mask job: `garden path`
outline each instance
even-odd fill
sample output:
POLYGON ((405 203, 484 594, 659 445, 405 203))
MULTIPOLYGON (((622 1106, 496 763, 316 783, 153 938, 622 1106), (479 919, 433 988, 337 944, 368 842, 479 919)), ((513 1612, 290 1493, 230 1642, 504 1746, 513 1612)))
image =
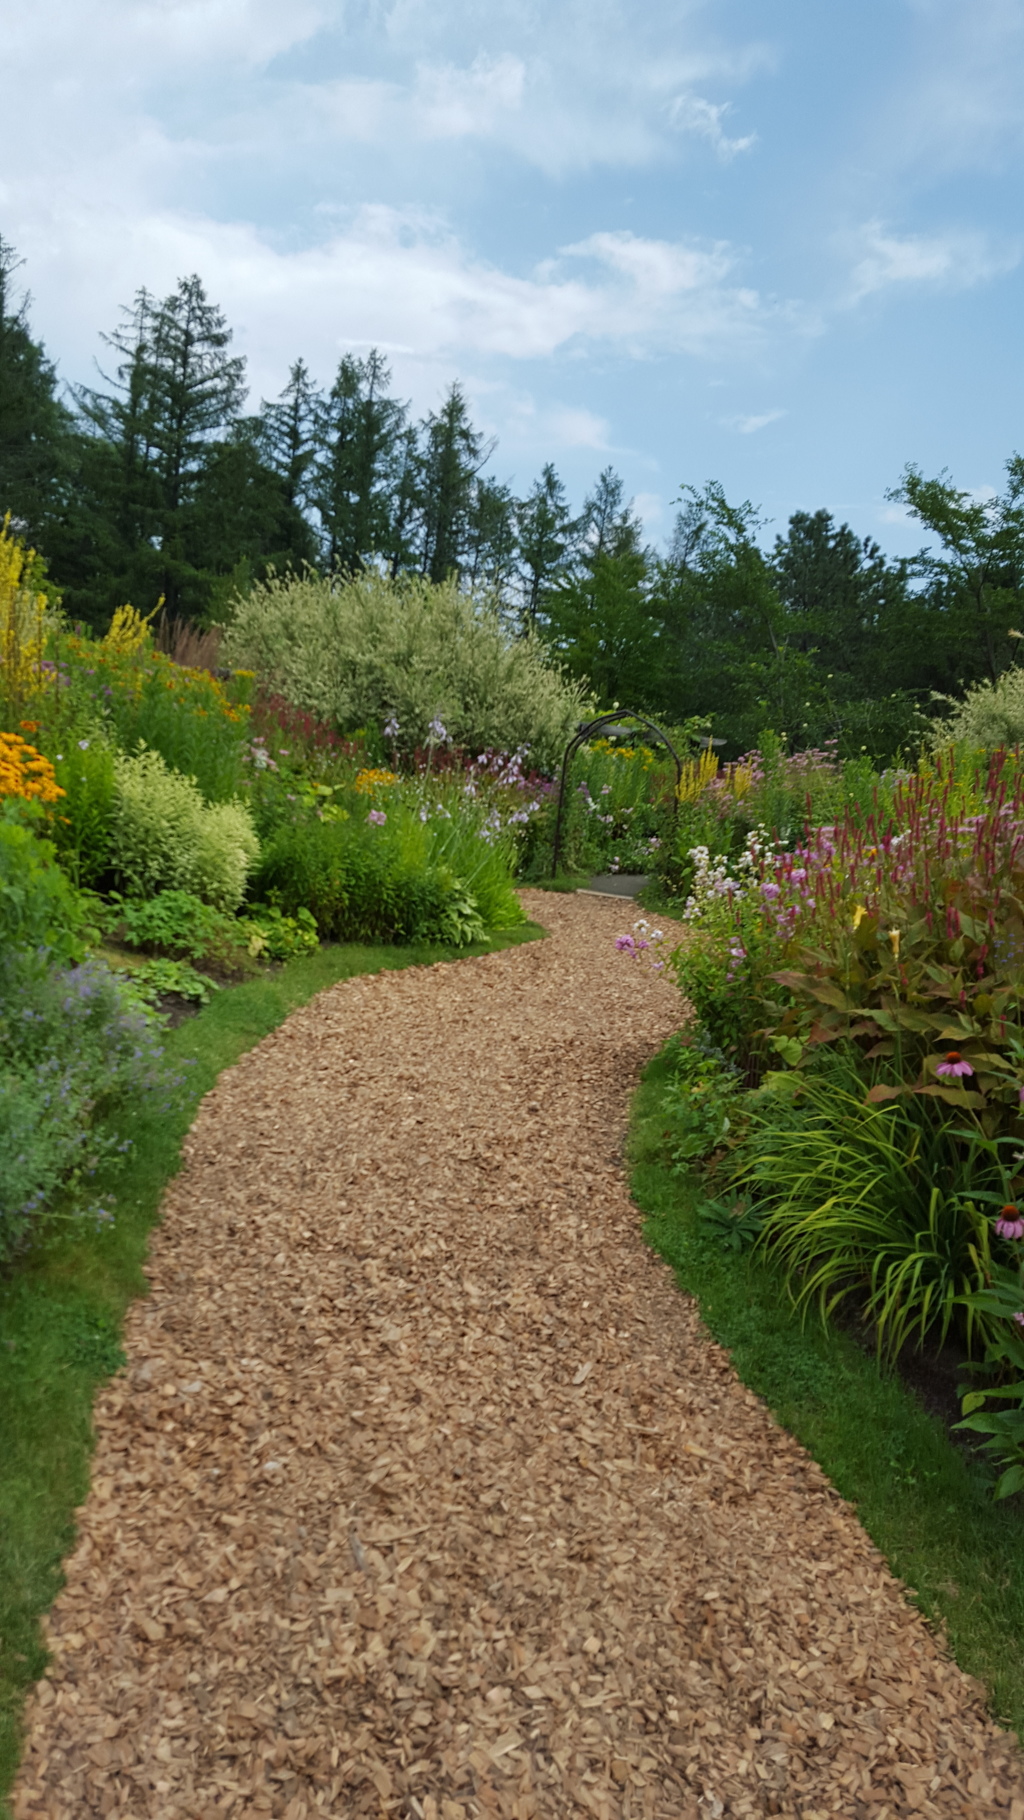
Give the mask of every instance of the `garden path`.
POLYGON ((402 1820, 522 1820, 591 1815, 623 1820, 730 1815, 1024 1817, 1024 1774, 1015 1746, 986 1719, 976 1688, 950 1663, 824 1475, 742 1386, 663 1266, 644 1248, 619 1159, 629 1088, 678 1018, 673 987, 612 951, 624 910, 593 898, 528 898, 551 939, 465 962, 355 979, 321 995, 224 1075, 201 1109, 151 1253, 152 1294, 129 1319, 127 1371, 99 1399, 94 1482, 50 1628, 54 1663, 32 1700, 16 1816, 132 1816, 134 1820, 397 1815, 402 1820))

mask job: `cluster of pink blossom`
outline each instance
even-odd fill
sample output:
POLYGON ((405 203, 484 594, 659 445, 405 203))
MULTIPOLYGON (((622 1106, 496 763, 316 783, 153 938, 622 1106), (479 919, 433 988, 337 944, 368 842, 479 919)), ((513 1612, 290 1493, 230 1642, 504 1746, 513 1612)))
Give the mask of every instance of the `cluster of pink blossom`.
POLYGON ((665 964, 663 959, 659 958, 658 951, 665 939, 664 933, 659 929, 654 928, 644 919, 639 919, 633 923, 632 933, 618 936, 615 941, 616 952, 624 953, 634 960, 641 960, 645 954, 649 957, 648 963, 653 971, 662 971, 665 964))

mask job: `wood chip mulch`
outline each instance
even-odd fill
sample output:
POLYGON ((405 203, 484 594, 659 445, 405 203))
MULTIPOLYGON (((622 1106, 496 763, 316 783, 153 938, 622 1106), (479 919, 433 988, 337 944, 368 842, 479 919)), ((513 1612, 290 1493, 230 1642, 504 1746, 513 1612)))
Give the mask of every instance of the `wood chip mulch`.
POLYGON ((740 1383, 665 1269, 644 1247, 619 1158, 629 1092, 641 1065, 679 1022, 675 988, 612 950, 632 910, 598 900, 532 896, 527 905, 552 938, 483 958, 354 980, 324 993, 224 1075, 198 1115, 151 1254, 152 1293, 129 1319, 128 1368, 99 1398, 93 1486, 50 1625, 53 1665, 32 1699, 16 1817, 199 1820, 401 1815, 402 1820, 715 1819, 724 1815, 1024 1818, 1024 1765, 1014 1742, 987 1719, 978 1688, 952 1664, 824 1475, 740 1383))

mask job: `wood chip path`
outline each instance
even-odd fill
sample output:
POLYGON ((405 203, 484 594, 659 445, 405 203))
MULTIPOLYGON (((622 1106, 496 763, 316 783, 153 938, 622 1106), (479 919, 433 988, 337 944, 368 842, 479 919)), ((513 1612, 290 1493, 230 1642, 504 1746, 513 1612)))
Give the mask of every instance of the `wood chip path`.
POLYGON ((742 1386, 663 1266, 644 1249, 619 1160, 628 1096, 641 1065, 679 1020, 674 988, 612 951, 630 910, 594 899, 528 898, 552 939, 479 959, 353 980, 325 993, 226 1073, 200 1110, 152 1252, 152 1294, 129 1319, 127 1372, 99 1398, 94 1482, 50 1630, 55 1658, 31 1703, 17 1819, 400 1816, 400 1820, 648 1820, 774 1814, 797 1817, 1024 1816, 1024 1771, 1015 1744, 986 1718, 975 1686, 951 1664, 823 1474, 742 1386))

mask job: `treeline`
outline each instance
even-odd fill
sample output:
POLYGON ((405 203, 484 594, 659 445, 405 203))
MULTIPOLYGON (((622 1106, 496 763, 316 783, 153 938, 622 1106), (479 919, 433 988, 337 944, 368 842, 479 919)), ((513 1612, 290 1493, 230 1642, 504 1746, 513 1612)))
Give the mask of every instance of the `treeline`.
POLYGON ((162 596, 170 614, 206 625, 225 619, 232 597, 269 571, 315 565, 354 573, 367 566, 493 591, 517 631, 535 630, 573 675, 588 677, 601 702, 636 706, 672 722, 707 714, 731 751, 752 743, 768 724, 802 745, 829 739, 884 759, 910 738, 935 696, 998 673, 1013 660, 1024 611, 1024 462, 1013 456, 1002 496, 983 501, 908 467, 894 493, 929 534, 929 553, 896 562, 825 511, 796 513, 768 550, 764 525, 751 504, 730 505, 719 486, 684 487, 668 551, 649 548, 615 471, 607 468, 577 512, 551 464, 521 496, 487 471, 495 448, 474 425, 458 383, 421 423, 392 392, 390 371, 380 352, 343 356, 330 389, 320 389, 298 359, 280 396, 248 414, 244 361, 231 352, 231 331, 195 276, 161 301, 142 290, 104 341, 101 384, 65 389, 30 325, 15 252, 0 239, 0 514, 8 510, 45 556, 70 615, 100 631, 123 600, 147 610, 162 596))

